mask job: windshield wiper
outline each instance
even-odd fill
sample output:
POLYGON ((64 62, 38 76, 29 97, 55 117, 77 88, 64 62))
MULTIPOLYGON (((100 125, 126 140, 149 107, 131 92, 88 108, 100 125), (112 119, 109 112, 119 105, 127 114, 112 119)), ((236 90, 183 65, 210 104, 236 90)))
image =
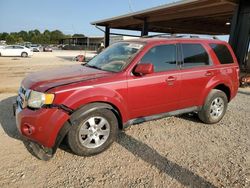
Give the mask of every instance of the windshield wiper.
POLYGON ((101 68, 94 65, 91 65, 85 64, 85 66, 96 69, 101 70, 103 70, 101 68))

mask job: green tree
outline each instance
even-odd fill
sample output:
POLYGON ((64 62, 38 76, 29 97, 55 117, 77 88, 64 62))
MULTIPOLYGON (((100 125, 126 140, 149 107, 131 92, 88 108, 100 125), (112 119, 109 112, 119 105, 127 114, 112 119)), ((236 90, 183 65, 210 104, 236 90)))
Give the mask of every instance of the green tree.
POLYGON ((36 35, 35 34, 34 30, 30 30, 29 32, 28 30, 28 41, 32 42, 32 38, 36 35))
POLYGON ((16 42, 14 35, 11 34, 7 36, 5 40, 6 40, 7 44, 15 44, 16 42))
POLYGON ((39 30, 37 29, 36 29, 33 31, 36 36, 40 35, 41 34, 39 30))
POLYGON ((59 30, 55 30, 51 32, 50 39, 50 43, 53 44, 58 44, 60 39, 63 39, 64 38, 64 34, 60 31, 59 30))
POLYGON ((86 36, 82 34, 75 34, 71 37, 75 37, 79 38, 83 37, 82 38, 86 36))
POLYGON ((9 34, 7 32, 3 32, 1 38, 2 40, 6 40, 6 39, 9 34))
POLYGON ((41 44, 50 44, 50 36, 51 34, 49 30, 45 30, 43 33, 43 43, 41 44))
POLYGON ((28 32, 21 30, 23 31, 18 32, 18 36, 20 37, 25 41, 29 41, 29 39, 28 32))
MULTIPOLYGON (((0 40, 6 40, 8 44, 12 44, 25 42, 29 42, 41 44, 58 44, 60 39, 65 38, 66 34, 65 36, 60 30, 56 30, 52 31, 46 30, 42 33, 37 29, 33 30, 27 31, 14 32, 10 33, 3 32, 5 33, 0 33, 0 40)), ((76 34, 74 35, 79 37, 85 35, 78 34, 76 34)))

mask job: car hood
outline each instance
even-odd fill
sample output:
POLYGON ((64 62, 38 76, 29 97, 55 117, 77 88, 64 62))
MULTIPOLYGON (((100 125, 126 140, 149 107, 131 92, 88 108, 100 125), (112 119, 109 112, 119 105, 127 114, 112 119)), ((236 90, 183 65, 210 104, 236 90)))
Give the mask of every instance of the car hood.
POLYGON ((22 86, 27 89, 30 89, 38 91, 43 92, 47 91, 48 89, 60 86, 78 82, 90 80, 108 76, 115 73, 113 73, 104 71, 91 68, 81 65, 75 65, 71 66, 67 66, 62 68, 54 69, 53 69, 49 71, 42 71, 34 73, 29 74, 22 82, 22 86))

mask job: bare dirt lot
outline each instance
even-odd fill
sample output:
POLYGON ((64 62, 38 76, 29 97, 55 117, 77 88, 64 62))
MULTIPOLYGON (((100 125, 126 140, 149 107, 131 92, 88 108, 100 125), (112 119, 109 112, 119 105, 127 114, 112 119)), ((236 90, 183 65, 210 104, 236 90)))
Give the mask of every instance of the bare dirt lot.
POLYGON ((200 122, 195 115, 185 115, 153 121, 133 126, 119 134, 119 139, 107 151, 92 157, 80 157, 72 154, 66 145, 62 145, 53 159, 48 162, 38 160, 28 151, 18 135, 15 124, 15 119, 12 113, 12 102, 15 98, 20 82, 29 72, 74 64, 71 59, 80 52, 65 51, 67 52, 57 51, 50 53, 37 53, 31 58, 0 58, 0 142, 0 187, 250 187, 250 89, 240 89, 238 95, 229 105, 227 113, 220 123, 213 125, 206 125, 200 122))

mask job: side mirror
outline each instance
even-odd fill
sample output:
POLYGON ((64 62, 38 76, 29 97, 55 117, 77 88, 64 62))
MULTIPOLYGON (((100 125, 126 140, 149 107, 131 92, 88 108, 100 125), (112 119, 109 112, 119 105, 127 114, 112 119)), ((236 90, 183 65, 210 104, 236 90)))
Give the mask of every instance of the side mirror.
POLYGON ((154 68, 153 64, 149 63, 147 64, 138 64, 135 68, 134 73, 138 75, 143 75, 150 74, 154 72, 154 68))

